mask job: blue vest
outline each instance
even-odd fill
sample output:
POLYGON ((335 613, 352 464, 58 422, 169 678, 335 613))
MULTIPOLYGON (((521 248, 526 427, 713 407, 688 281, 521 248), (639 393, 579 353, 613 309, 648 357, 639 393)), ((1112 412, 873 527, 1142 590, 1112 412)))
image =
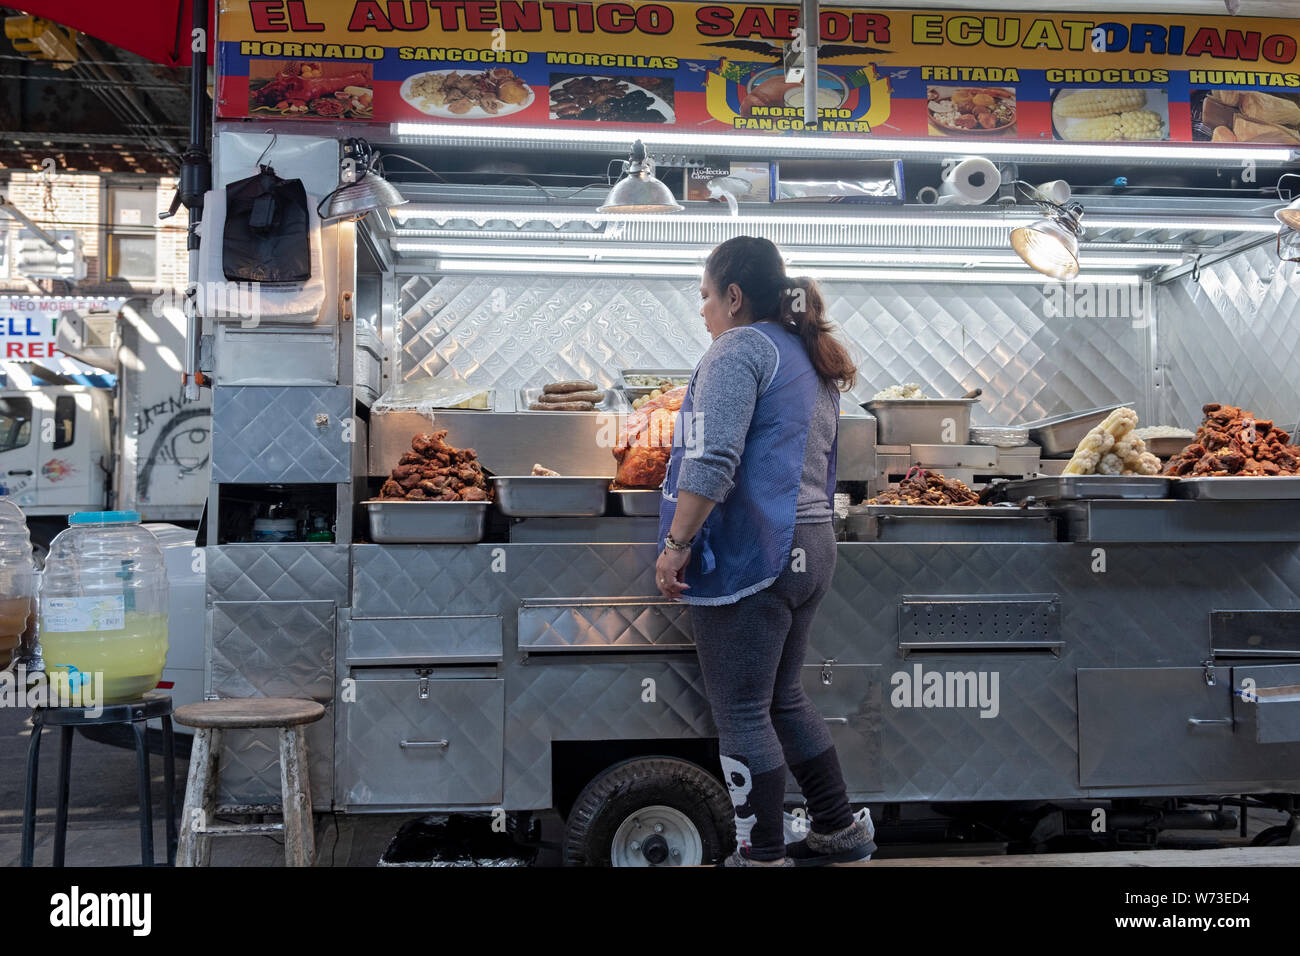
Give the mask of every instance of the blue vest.
MULTIPOLYGON (((821 389, 835 387, 821 382, 798 335, 777 323, 765 320, 750 326, 768 337, 778 349, 778 364, 771 381, 758 397, 732 488, 725 501, 714 506, 696 538, 684 576, 689 588, 681 597, 685 604, 726 605, 770 586, 789 562, 806 445, 811 421, 821 389)), ((701 420, 692 428, 696 367, 674 426, 673 445, 661 492, 659 546, 671 527, 677 501, 677 486, 682 460, 708 441, 708 421, 701 420)), ((834 501, 837 440, 828 454, 827 500, 834 501)))

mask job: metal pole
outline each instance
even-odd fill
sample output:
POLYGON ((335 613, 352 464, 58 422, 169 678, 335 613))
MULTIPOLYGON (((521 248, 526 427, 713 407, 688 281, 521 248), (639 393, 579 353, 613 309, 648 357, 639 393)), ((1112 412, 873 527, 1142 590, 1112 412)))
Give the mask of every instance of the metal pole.
POLYGON ((196 229, 202 218, 204 194, 211 186, 211 170, 205 134, 204 112, 208 58, 207 51, 214 38, 207 35, 208 0, 192 0, 192 27, 204 31, 203 50, 191 52, 190 141, 183 158, 180 188, 180 198, 188 213, 187 249, 188 253, 188 280, 186 292, 186 346, 183 361, 184 396, 190 401, 199 398, 198 356, 200 345, 197 286, 199 237, 196 229))
POLYGON ((804 61, 805 65, 804 86, 804 120, 806 128, 816 128, 819 122, 818 103, 818 49, 820 41, 819 18, 819 0, 801 0, 801 23, 804 33, 804 61))

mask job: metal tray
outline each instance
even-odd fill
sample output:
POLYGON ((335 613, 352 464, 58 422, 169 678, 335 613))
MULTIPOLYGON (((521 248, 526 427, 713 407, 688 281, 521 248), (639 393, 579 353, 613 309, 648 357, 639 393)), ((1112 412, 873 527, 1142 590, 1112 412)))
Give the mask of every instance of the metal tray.
POLYGON ((659 489, 616 490, 612 492, 621 505, 622 513, 627 516, 658 516, 660 512, 660 503, 663 495, 659 489))
POLYGON ((1174 498, 1224 500, 1283 500, 1300 498, 1300 477, 1290 476, 1222 476, 1218 477, 1200 477, 1180 478, 1172 480, 1172 494, 1174 498))
POLYGON ((1056 475, 1009 481, 989 486, 990 499, 1017 502, 1029 500, 1048 501, 1098 499, 1160 499, 1169 497, 1170 478, 1158 476, 1056 475))
MULTIPOLYGON (((519 411, 530 412, 543 411, 529 408, 532 403, 538 401, 544 389, 539 387, 518 389, 519 411)), ((621 407, 617 393, 612 389, 601 389, 605 397, 601 402, 595 404, 594 412, 608 412, 621 407)), ((550 413, 575 414, 572 410, 544 410, 550 413)))
POLYGON ((862 407, 875 416, 878 422, 877 442, 881 445, 947 444, 964 445, 968 443, 971 409, 980 399, 891 399, 873 400, 862 403, 862 407), (944 442, 944 419, 954 419, 955 427, 952 442, 944 442))
POLYGON ((1114 410, 1121 407, 1132 407, 1133 402, 1123 402, 1079 412, 1072 412, 1021 424, 1029 430, 1029 437, 1031 441, 1041 446, 1041 455, 1046 458, 1061 457, 1071 457, 1078 444, 1093 427, 1101 423, 1114 410))
POLYGON ((494 476, 492 480, 496 487, 497 504, 505 515, 513 517, 595 517, 604 515, 609 478, 581 476, 494 476))
POLYGON ((1172 457, 1178 454, 1196 439, 1193 435, 1188 437, 1161 437, 1144 440, 1146 450, 1160 458, 1165 459, 1172 457))
POLYGON ((370 537, 373 542, 387 544, 410 543, 458 543, 477 542, 482 539, 486 515, 491 502, 371 500, 365 502, 370 518, 370 537))
POLYGON ((657 386, 632 386, 627 383, 627 375, 661 375, 666 378, 681 379, 682 384, 687 383, 693 373, 693 369, 633 368, 620 370, 620 377, 618 386, 629 400, 650 394, 657 386))

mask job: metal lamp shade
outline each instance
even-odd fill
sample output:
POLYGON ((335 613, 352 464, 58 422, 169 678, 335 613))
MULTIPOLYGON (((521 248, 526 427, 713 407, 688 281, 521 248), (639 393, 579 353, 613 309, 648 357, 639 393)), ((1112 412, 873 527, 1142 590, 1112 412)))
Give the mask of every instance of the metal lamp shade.
POLYGON ((1069 228, 1049 219, 1042 219, 1032 224, 1014 229, 1011 233, 1011 246, 1030 267, 1043 274, 1058 279, 1069 279, 1077 275, 1079 270, 1077 235, 1069 228))
POLYGON ((401 205, 408 202, 396 188, 381 176, 372 171, 357 181, 344 186, 335 192, 328 205, 325 218, 360 217, 373 210, 401 205))
POLYGON ((1275 218, 1283 225, 1291 229, 1300 231, 1300 197, 1298 197, 1286 206, 1275 211, 1275 218))
POLYGON ((597 209, 605 213, 648 213, 681 211, 684 207, 675 200, 670 189, 654 176, 649 169, 633 169, 611 189, 604 204, 597 209))

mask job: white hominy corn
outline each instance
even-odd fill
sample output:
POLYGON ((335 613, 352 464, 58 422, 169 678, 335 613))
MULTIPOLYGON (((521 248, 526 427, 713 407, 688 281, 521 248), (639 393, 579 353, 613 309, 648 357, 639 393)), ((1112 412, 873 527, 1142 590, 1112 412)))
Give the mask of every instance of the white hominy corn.
POLYGON ((1129 110, 1135 110, 1145 105, 1146 96, 1143 90, 1106 89, 1104 90, 1087 90, 1068 94, 1058 97, 1056 104, 1056 115, 1067 118, 1087 118, 1100 117, 1110 113, 1119 113, 1129 110))
POLYGON ((1161 117, 1152 110, 1134 110, 1086 119, 1071 126, 1065 133, 1067 139, 1077 141, 1151 140, 1163 138, 1163 126, 1161 117))

